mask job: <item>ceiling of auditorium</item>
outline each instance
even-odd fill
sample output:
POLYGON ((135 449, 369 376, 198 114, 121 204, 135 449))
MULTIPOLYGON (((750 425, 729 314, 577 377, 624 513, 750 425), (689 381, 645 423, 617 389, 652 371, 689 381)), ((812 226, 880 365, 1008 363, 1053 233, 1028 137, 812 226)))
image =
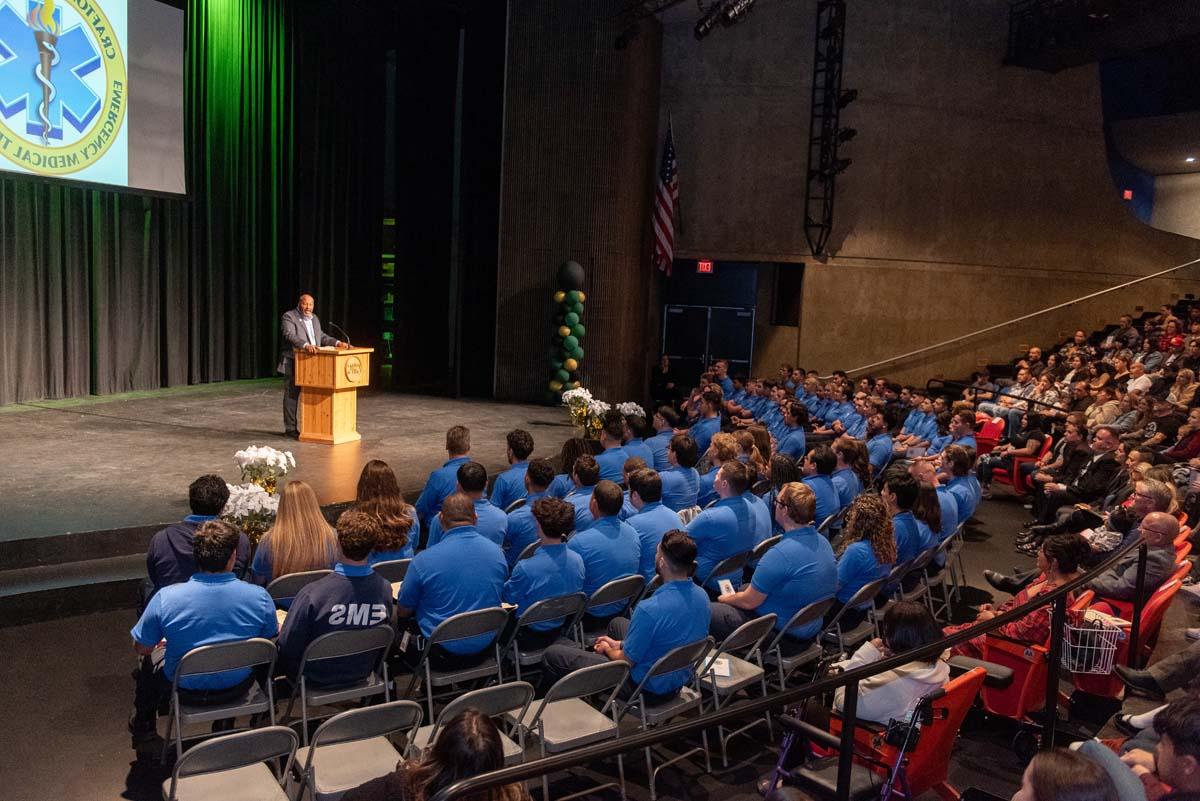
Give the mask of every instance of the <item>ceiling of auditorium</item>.
POLYGON ((1110 125, 1115 146, 1124 158, 1141 169, 1155 175, 1200 172, 1200 112, 1189 113, 1115 121, 1110 125), (1190 157, 1197 159, 1190 163, 1185 160, 1190 157))

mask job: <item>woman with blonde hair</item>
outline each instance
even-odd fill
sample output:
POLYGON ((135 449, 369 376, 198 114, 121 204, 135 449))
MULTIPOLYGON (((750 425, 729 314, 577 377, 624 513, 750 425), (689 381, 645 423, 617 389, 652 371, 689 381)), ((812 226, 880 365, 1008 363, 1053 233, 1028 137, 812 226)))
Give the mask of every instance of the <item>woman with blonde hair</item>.
MULTIPOLYGON (((842 541, 834 554, 838 557, 838 588, 835 602, 827 614, 827 623, 864 586, 873 581, 887 577, 898 557, 893 526, 886 504, 878 494, 866 493, 854 498, 845 519, 842 541)), ((840 624, 844 629, 853 628, 864 620, 872 602, 867 602, 843 614, 840 624)))
POLYGON ((298 480, 288 482, 282 491, 275 523, 260 541, 251 566, 252 580, 264 586, 274 579, 284 575, 320 569, 332 569, 337 559, 338 550, 335 532, 323 516, 315 493, 308 483, 298 480))
POLYGON ((1167 398, 1174 405, 1182 409, 1191 405, 1196 396, 1197 391, 1200 387, 1200 382, 1197 382, 1195 373, 1192 369, 1184 368, 1179 371, 1175 381, 1168 393, 1167 398))
POLYGON ((394 471, 382 460, 372 459, 365 464, 357 485, 356 509, 372 516, 379 522, 382 532, 369 557, 369 564, 380 562, 414 557, 414 549, 420 538, 420 524, 414 507, 406 502, 400 491, 394 471))
POLYGON ((739 449, 738 459, 748 466, 754 472, 752 483, 766 477, 767 471, 766 460, 758 447, 753 433, 744 429, 733 432, 739 449))

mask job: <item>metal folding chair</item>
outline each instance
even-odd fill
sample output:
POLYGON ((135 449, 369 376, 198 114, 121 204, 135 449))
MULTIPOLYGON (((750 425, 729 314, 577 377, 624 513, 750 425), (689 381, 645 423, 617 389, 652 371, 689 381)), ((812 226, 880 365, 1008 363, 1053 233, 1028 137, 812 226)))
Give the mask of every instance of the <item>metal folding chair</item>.
POLYGON ((367 628, 333 631, 317 637, 305 648, 284 716, 285 720, 289 718, 298 695, 300 700, 303 743, 308 746, 308 709, 346 701, 364 699, 383 694, 385 702, 390 700, 388 670, 385 659, 394 639, 394 631, 390 625, 382 624, 367 628), (310 664, 347 657, 375 653, 374 667, 365 677, 333 686, 312 685, 305 675, 310 664))
POLYGON ((839 652, 846 653, 877 634, 877 628, 875 610, 873 604, 874 600, 886 586, 888 579, 879 579, 865 585, 849 599, 830 622, 823 633, 820 641, 826 646, 836 646, 839 652), (841 620, 849 611, 870 602, 866 619, 849 631, 842 631, 841 620))
POLYGON ((831 596, 811 603, 797 611, 787 623, 774 636, 765 647, 760 646, 764 666, 773 666, 776 670, 779 690, 784 689, 789 678, 797 669, 818 662, 822 656, 821 637, 827 628, 821 631, 809 647, 795 654, 785 655, 782 647, 788 632, 798 627, 823 618, 834 603, 835 597, 831 596))
POLYGON ((521 552, 518 557, 518 561, 527 559, 533 556, 540 546, 539 542, 535 540, 527 545, 521 552))
MULTIPOLYGON (((411 758, 417 758, 422 751, 434 743, 444 724, 466 709, 472 708, 491 718, 519 720, 523 718, 534 696, 534 687, 526 682, 514 681, 467 692, 450 701, 434 721, 417 729, 409 740, 405 754, 411 758)), ((520 727, 516 726, 517 741, 513 740, 502 727, 500 732, 505 766, 522 763, 524 756, 524 735, 520 727)))
POLYGON ((411 559, 399 559, 379 562, 372 565, 375 572, 384 578, 390 583, 394 584, 403 581, 411 563, 411 559))
POLYGON ((311 746, 300 748, 296 753, 296 768, 300 778, 293 797, 299 800, 304 798, 307 790, 314 801, 336 801, 343 793, 359 785, 392 772, 402 757, 386 737, 396 732, 407 732, 406 739, 411 740, 423 717, 422 707, 414 701, 395 701, 346 711, 327 719, 314 733, 311 746))
MULTIPOLYGON (((645 587, 644 578, 640 575, 629 575, 612 580, 598 588, 587 601, 585 612, 600 607, 623 602, 626 606, 611 617, 623 615, 631 609, 634 601, 639 599, 645 587)), ((586 647, 590 647, 598 635, 586 633, 583 628, 582 616, 576 627, 576 640, 586 647)))
POLYGON ((400 693, 397 685, 397 695, 407 697, 422 678, 425 683, 428 718, 433 719, 435 687, 442 687, 495 676, 497 681, 503 681, 500 663, 499 639, 507 625, 510 615, 509 611, 498 606, 458 614, 446 619, 433 630, 427 640, 417 663, 413 668, 412 677, 404 693, 400 693), (433 647, 488 634, 492 635, 491 641, 481 649, 479 654, 492 649, 492 656, 484 656, 479 664, 468 668, 435 671, 429 662, 433 647))
POLYGON ((546 647, 524 651, 520 649, 519 636, 521 631, 536 624, 559 620, 563 620, 562 631, 568 633, 573 631, 585 609, 587 597, 583 592, 561 596, 544 599, 529 606, 518 618, 511 632, 501 645, 500 649, 501 655, 508 654, 511 648, 511 659, 517 680, 522 680, 522 667, 539 664, 542 660, 546 647))
POLYGON ((210 801, 215 798, 224 801, 291 801, 282 786, 291 769, 298 741, 297 734, 287 727, 273 726, 221 736, 196 745, 176 761, 171 777, 162 783, 164 801, 210 801), (264 764, 274 760, 285 760, 282 772, 275 773, 264 764))
POLYGON ((206 733, 184 738, 182 731, 183 727, 195 723, 222 720, 267 712, 271 725, 275 724, 273 688, 270 681, 277 656, 276 644, 263 638, 250 639, 197 647, 185 654, 180 661, 173 678, 170 700, 170 710, 160 760, 164 762, 170 742, 174 740, 177 760, 183 754, 182 744, 185 739, 201 739, 212 735, 206 733), (214 674, 239 669, 253 670, 263 665, 267 666, 265 692, 256 679, 251 683, 244 696, 232 702, 201 705, 182 703, 179 694, 181 680, 188 677, 214 674))
MULTIPOLYGON (((614 701, 629 672, 629 666, 623 662, 611 662, 578 669, 563 677, 552 686, 541 701, 532 703, 521 716, 507 715, 520 729, 537 737, 541 757, 619 737, 618 718, 614 701), (586 702, 585 698, 601 696, 606 692, 608 696, 600 710, 586 702)), ((616 787, 625 799, 624 768, 622 755, 618 754, 617 759, 620 781, 592 787, 557 799, 562 801, 616 787)), ((542 774, 543 799, 549 800, 548 775, 542 774)))
POLYGON ((271 581, 266 588, 273 601, 279 606, 280 602, 291 601, 303 587, 328 575, 334 571, 327 569, 320 569, 281 576, 271 581))
POLYGON ((745 551, 726 558, 717 563, 703 579, 698 579, 697 582, 702 588, 710 581, 719 576, 723 576, 737 572, 742 570, 750 560, 752 555, 752 551, 745 551))
MULTIPOLYGON (((764 697, 768 692, 765 670, 762 663, 761 644, 770 633, 777 619, 776 614, 770 613, 761 617, 748 621, 731 633, 708 655, 699 671, 699 687, 712 695, 715 710, 719 710, 723 699, 731 697, 757 683, 764 697), (728 667, 728 676, 717 673, 719 659, 724 659, 728 667)), ((765 720, 770 738, 774 739, 769 713, 764 713, 762 721, 756 719, 726 734, 724 726, 717 727, 723 766, 728 767, 727 744, 734 737, 748 731, 765 720)))
POLYGON ((517 509, 521 508, 527 504, 527 498, 520 498, 513 501, 505 507, 504 511, 506 514, 514 511, 517 509))

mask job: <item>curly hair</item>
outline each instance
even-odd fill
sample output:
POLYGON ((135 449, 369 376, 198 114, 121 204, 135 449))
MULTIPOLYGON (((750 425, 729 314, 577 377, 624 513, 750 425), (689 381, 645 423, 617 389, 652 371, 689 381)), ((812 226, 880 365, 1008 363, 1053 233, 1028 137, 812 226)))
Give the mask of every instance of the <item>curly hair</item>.
POLYGON ((897 552, 892 521, 888 513, 887 506, 879 495, 872 493, 858 495, 851 504, 845 520, 843 540, 836 552, 839 557, 849 545, 858 541, 865 541, 869 542, 878 564, 893 564, 897 557, 897 552))

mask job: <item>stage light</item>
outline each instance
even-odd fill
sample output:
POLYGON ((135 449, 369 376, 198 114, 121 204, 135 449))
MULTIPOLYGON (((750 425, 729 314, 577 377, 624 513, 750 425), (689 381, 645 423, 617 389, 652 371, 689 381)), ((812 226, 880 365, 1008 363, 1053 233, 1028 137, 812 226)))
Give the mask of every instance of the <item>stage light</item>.
POLYGON ((1189 156, 1185 158, 1185 162, 1190 164, 1191 163, 1195 163, 1198 159, 1194 156, 1189 156))
POLYGON ((725 5, 721 0, 715 0, 712 4, 696 23, 694 30, 695 38, 701 40, 708 36, 720 21, 725 5))
POLYGON ((820 178, 827 179, 831 179, 845 171, 852 163, 852 159, 846 158, 841 159, 837 159, 828 166, 821 169, 810 169, 808 174, 810 179, 820 178))
POLYGON ((837 136, 839 143, 845 143, 854 139, 857 134, 857 130, 853 128, 844 128, 839 131, 837 136))
POLYGON ((726 26, 736 24, 754 5, 757 0, 732 0, 724 6, 722 17, 722 21, 726 26))
POLYGON ((841 92, 838 99, 838 109, 844 109, 858 98, 858 89, 849 89, 841 92))

